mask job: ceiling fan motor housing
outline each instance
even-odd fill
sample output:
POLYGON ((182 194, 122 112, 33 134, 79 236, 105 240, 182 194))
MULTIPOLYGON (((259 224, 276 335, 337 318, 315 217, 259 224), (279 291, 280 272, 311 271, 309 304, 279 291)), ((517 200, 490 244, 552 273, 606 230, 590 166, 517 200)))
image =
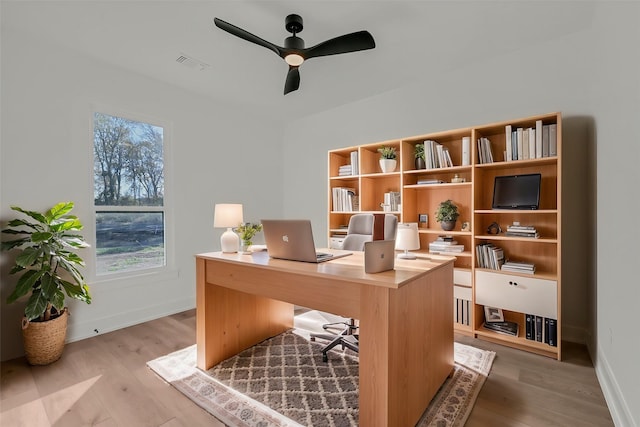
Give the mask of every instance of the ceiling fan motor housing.
POLYGON ((285 27, 287 31, 295 35, 303 30, 303 21, 302 17, 296 14, 289 14, 285 19, 285 27))

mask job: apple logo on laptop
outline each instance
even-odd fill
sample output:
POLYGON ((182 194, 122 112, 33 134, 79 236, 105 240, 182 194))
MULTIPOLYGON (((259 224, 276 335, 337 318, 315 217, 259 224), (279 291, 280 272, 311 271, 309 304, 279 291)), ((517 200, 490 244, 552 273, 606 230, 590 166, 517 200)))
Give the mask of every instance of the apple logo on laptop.
POLYGON ((285 243, 288 243, 289 242, 289 238, 288 235, 284 235, 283 234, 282 239, 285 243))

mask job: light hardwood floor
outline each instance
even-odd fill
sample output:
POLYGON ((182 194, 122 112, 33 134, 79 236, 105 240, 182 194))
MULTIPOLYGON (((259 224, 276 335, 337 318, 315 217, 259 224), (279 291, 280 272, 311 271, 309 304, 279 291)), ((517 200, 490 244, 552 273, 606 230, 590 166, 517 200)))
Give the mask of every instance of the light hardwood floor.
MULTIPOLYGON (((49 366, 31 368, 23 358, 1 363, 0 376, 0 425, 33 427, 44 426, 166 426, 205 426, 221 427, 221 423, 164 382, 145 366, 147 361, 195 343, 195 309, 181 313, 66 345, 62 359, 49 366)), ((586 349, 578 345, 564 342, 562 362, 462 336, 455 336, 459 342, 498 352, 491 372, 481 391, 467 424, 468 427, 483 426, 614 426, 586 349)))

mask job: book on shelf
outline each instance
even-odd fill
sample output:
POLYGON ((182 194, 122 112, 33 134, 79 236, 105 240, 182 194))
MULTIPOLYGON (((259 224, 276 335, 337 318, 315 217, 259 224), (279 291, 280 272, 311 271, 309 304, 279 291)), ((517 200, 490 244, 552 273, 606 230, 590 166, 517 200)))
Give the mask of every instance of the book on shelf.
POLYGON ((359 197, 357 196, 355 188, 339 187, 332 187, 332 205, 334 211, 349 212, 359 211, 359 197))
POLYGON ((453 165, 450 154, 447 148, 433 140, 425 140, 423 144, 424 144, 425 157, 426 169, 434 169, 441 168, 452 167, 453 165))
POLYGON ((507 260, 501 266, 500 270, 505 271, 520 273, 529 274, 534 274, 536 270, 535 265, 532 263, 515 262, 507 260))
POLYGON ((510 125, 506 125, 505 128, 505 146, 506 152, 505 157, 505 161, 512 161, 513 159, 512 135, 512 126, 510 125))
POLYGON ((466 299, 458 298, 454 298, 454 322, 464 325, 470 325, 471 311, 471 301, 466 299))
POLYGON ((476 246, 476 253, 477 265, 479 268, 483 268, 496 270, 500 270, 504 262, 504 250, 501 248, 496 246, 491 243, 482 243, 476 246))
POLYGON ((519 332, 519 327, 518 323, 509 321, 502 322, 484 322, 484 328, 498 333, 514 336, 518 336, 519 332))
POLYGON ((479 138, 477 143, 478 147, 478 162, 482 164, 493 163, 493 159, 491 147, 491 143, 489 139, 485 137, 479 138))
POLYGON ((462 140, 462 154, 461 165, 466 166, 470 165, 470 152, 471 148, 470 146, 471 142, 471 138, 469 137, 463 137, 462 140))
POLYGON ((550 124, 549 127, 549 157, 552 157, 557 155, 557 125, 555 124, 550 124))
POLYGON ((506 236, 517 237, 539 238, 540 236, 535 227, 531 226, 513 225, 509 225, 505 233, 506 236))
POLYGON ((535 341, 546 344, 553 347, 557 347, 557 319, 549 318, 533 314, 525 314, 525 325, 526 331, 525 338, 528 340, 535 341))
POLYGON ((535 138, 535 157, 538 158, 542 158, 542 147, 543 129, 542 120, 536 120, 536 126, 535 131, 536 129, 535 138))
POLYGON ((443 180, 435 179, 418 179, 417 182, 418 185, 424 185, 441 184, 445 182, 443 180))
POLYGON ((394 191, 390 192, 384 193, 383 200, 383 205, 388 206, 391 211, 398 211, 401 201, 401 197, 400 192, 392 192, 394 191))
POLYGON ((344 165, 339 167, 338 176, 349 176, 353 175, 353 169, 352 165, 344 165))
MULTIPOLYGON (((526 160, 547 157, 557 156, 557 124, 552 124, 544 125, 541 120, 536 120, 535 126, 526 128, 522 127, 515 128, 511 125, 505 125, 505 161, 526 160)), ((484 163, 479 157, 479 163, 484 163)), ((480 144, 478 147, 480 157, 480 144)))
POLYGON ((350 159, 352 171, 353 176, 354 175, 358 175, 359 173, 358 158, 358 151, 352 151, 350 154, 350 159))

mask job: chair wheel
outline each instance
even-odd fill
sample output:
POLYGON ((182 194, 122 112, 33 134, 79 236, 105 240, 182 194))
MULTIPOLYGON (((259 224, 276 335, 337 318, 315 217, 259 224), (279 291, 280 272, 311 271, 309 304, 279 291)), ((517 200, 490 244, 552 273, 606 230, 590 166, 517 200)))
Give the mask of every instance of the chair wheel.
POLYGON ((311 336, 310 339, 310 341, 315 342, 316 340, 317 339, 313 336, 311 336))
POLYGON ((323 354, 323 362, 328 362, 328 358, 327 354, 323 354))

